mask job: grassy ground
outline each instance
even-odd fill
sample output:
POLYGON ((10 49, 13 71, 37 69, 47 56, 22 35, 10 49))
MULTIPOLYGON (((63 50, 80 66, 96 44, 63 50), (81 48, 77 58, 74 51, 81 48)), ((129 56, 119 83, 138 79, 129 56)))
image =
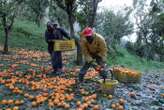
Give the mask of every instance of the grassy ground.
MULTIPOLYGON (((13 30, 10 36, 9 41, 9 47, 22 48, 45 51, 47 50, 47 45, 44 40, 44 35, 45 27, 39 27, 33 23, 28 21, 23 21, 19 20, 19 21, 17 20, 14 25, 13 30)), ((109 65, 124 65, 124 66, 139 70, 143 71, 153 69, 151 70, 158 69, 162 69, 164 66, 164 61, 163 63, 154 61, 147 61, 146 59, 142 58, 139 57, 131 54, 126 51, 128 50, 121 48, 119 48, 119 52, 123 54, 124 55, 118 55, 114 58, 109 55, 110 56, 108 61, 109 63, 109 65)), ((4 35, 2 30, 2 26, 0 26, 0 44, 3 45, 4 39, 4 35)))
POLYGON ((108 63, 110 64, 108 65, 124 65, 122 66, 128 67, 142 71, 152 70, 157 69, 164 71, 163 66, 164 68, 164 62, 156 62, 158 61, 147 60, 143 58, 139 57, 135 55, 130 54, 127 50, 123 48, 119 48, 119 52, 124 55, 117 55, 114 59, 113 57, 109 57, 108 63))
MULTIPOLYGON (((9 41, 9 47, 23 48, 35 50, 41 50, 43 51, 47 49, 46 46, 47 48, 47 46, 44 40, 44 33, 45 29, 43 27, 39 27, 33 23, 26 21, 16 21, 14 25, 13 30, 10 36, 9 41)), ((4 35, 2 30, 2 26, 0 26, 0 33, 1 35, 0 40, 0 44, 3 44, 4 40, 4 35)))

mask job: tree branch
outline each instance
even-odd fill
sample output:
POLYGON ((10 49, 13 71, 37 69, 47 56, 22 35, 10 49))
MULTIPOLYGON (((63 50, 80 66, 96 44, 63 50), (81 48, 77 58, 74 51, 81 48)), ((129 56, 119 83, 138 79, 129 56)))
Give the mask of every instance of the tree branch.
POLYGON ((63 3, 63 0, 62 1, 60 0, 54 0, 54 2, 56 2, 58 6, 62 9, 66 11, 66 7, 63 3))

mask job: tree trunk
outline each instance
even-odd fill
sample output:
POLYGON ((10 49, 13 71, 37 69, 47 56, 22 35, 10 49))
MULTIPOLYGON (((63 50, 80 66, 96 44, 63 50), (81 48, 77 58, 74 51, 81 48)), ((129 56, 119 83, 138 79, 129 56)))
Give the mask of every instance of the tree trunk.
POLYGON ((77 56, 76 63, 77 65, 81 65, 82 63, 82 54, 80 44, 78 39, 77 38, 76 40, 75 35, 74 26, 73 28, 74 21, 73 14, 71 10, 73 8, 69 7, 67 9, 68 18, 70 27, 70 33, 71 37, 75 38, 76 46, 77 46, 77 56))
POLYGON ((4 53, 8 53, 8 39, 9 31, 6 27, 4 31, 5 31, 5 38, 4 49, 4 53))
POLYGON ((91 9, 88 21, 90 22, 88 23, 90 27, 94 27, 95 20, 97 9, 98 3, 102 0, 92 0, 91 5, 92 8, 91 9))
POLYGON ((79 41, 80 40, 76 40, 77 52, 77 62, 76 60, 77 65, 82 65, 83 63, 83 57, 81 47, 79 41))
POLYGON ((73 25, 75 20, 74 19, 74 14, 73 16, 74 9, 73 4, 74 6, 74 1, 70 2, 71 1, 65 2, 65 5, 67 6, 62 5, 60 0, 54 0, 60 8, 64 10, 64 12, 65 10, 68 16, 68 20, 70 28, 70 33, 71 37, 75 39, 75 41, 77 48, 77 61, 76 62, 78 65, 81 64, 82 60, 82 56, 81 49, 79 41, 75 36, 74 26, 73 25))
POLYGON ((91 14, 89 18, 90 18, 89 21, 89 26, 92 27, 94 26, 95 19, 97 8, 97 2, 96 1, 98 0, 92 0, 92 5, 91 14))
POLYGON ((70 33, 71 37, 74 37, 75 34, 73 25, 74 23, 72 19, 72 14, 67 15, 69 16, 69 21, 70 29, 70 33))
POLYGON ((9 27, 7 26, 6 15, 3 15, 2 18, 2 22, 4 30, 5 36, 4 49, 3 48, 4 53, 8 53, 8 39, 9 31, 9 27))
POLYGON ((41 15, 37 15, 36 24, 37 22, 38 27, 42 26, 41 25, 41 19, 42 19, 41 15))

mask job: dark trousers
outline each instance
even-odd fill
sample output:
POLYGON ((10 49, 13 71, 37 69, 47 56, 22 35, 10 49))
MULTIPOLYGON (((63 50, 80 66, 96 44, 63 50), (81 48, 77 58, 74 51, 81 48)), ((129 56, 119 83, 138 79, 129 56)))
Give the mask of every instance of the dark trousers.
MULTIPOLYGON (((91 63, 85 63, 83 67, 81 69, 79 75, 79 81, 83 81, 84 77, 87 72, 87 70, 91 67, 96 68, 96 65, 94 65, 91 63)), ((104 63, 100 57, 96 57, 96 56, 92 58, 96 59, 96 63, 101 66, 106 64, 105 63, 105 61, 104 63)), ((108 76, 104 73, 107 73, 106 70, 102 69, 104 70, 100 71, 100 75, 102 78, 106 78, 108 76)))
POLYGON ((61 70, 63 66, 62 61, 62 55, 60 51, 56 51, 58 52, 55 51, 53 52, 52 52, 51 56, 53 69, 56 71, 61 70))
POLYGON ((62 56, 61 51, 55 51, 53 50, 54 42, 49 42, 48 45, 48 51, 51 57, 52 66, 54 70, 54 71, 58 71, 62 69, 63 66, 62 61, 62 56))
POLYGON ((53 51, 51 54, 51 58, 52 64, 54 71, 58 71, 62 69, 63 66, 62 61, 62 56, 61 51, 53 51))

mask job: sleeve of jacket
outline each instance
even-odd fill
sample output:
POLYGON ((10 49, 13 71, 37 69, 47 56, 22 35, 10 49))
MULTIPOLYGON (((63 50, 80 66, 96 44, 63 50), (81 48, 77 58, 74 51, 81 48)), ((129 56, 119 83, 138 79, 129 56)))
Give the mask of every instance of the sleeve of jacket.
POLYGON ((83 54, 86 62, 88 63, 92 61, 93 60, 91 56, 88 51, 86 43, 82 38, 81 45, 83 54))
POLYGON ((107 46, 105 40, 106 39, 103 39, 99 38, 99 49, 98 56, 101 57, 104 62, 107 60, 107 50, 108 52, 107 46))
POLYGON ((45 31, 45 35, 44 38, 45 36, 45 40, 48 44, 48 35, 47 31, 45 31))
POLYGON ((70 36, 69 35, 64 29, 60 28, 60 30, 64 37, 67 37, 65 38, 70 39, 70 36))

